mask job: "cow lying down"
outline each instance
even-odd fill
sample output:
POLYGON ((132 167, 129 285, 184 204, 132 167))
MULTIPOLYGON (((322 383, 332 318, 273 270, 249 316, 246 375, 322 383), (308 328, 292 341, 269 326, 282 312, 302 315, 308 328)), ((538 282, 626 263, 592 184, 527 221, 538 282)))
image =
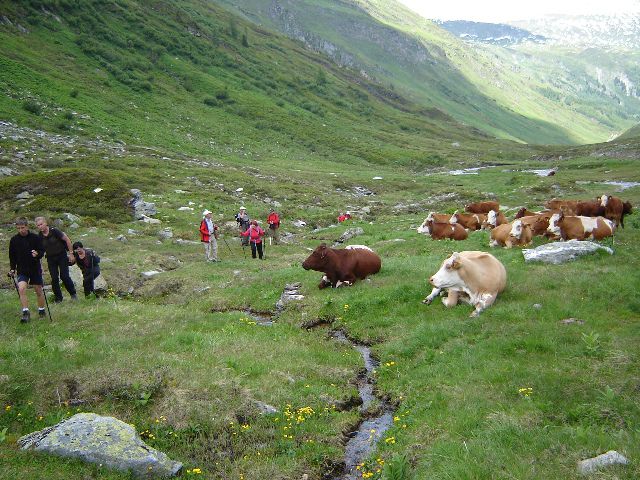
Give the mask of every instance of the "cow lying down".
POLYGON ((455 306, 460 301, 476 307, 470 316, 475 318, 485 309, 494 303, 498 294, 505 290, 507 274, 502 263, 489 253, 478 251, 463 251, 453 253, 450 257, 444 260, 440 268, 429 280, 434 287, 431 293, 421 302, 429 305, 443 289, 447 290, 448 295, 442 300, 445 306, 450 307, 455 306))
POLYGON ((369 275, 379 273, 381 266, 381 258, 368 247, 363 245, 350 245, 343 249, 335 249, 328 247, 323 243, 315 249, 302 265, 305 270, 313 270, 325 273, 317 287, 321 289, 330 286, 334 288, 344 285, 352 285, 358 279, 364 279, 369 275))

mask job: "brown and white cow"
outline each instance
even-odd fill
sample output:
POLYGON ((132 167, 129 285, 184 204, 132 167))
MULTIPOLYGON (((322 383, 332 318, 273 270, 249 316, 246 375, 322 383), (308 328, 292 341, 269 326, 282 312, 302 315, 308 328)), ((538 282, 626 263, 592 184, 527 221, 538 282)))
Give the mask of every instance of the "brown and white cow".
POLYGON ((457 223, 453 224, 441 222, 434 222, 433 220, 429 220, 424 227, 424 231, 420 232, 430 235, 432 239, 437 240, 446 239, 459 240, 463 240, 467 238, 468 234, 465 228, 461 225, 457 223))
POLYGON ((602 217, 570 216, 566 215, 562 212, 553 215, 549 222, 548 232, 556 238, 560 238, 563 240, 572 240, 570 239, 584 240, 588 238, 592 238, 596 240, 600 240, 606 237, 614 235, 615 229, 615 225, 612 221, 602 217))
POLYGON ((491 210, 487 215, 486 221, 482 223, 482 228, 490 230, 495 228, 500 225, 508 223, 508 219, 506 217, 503 213, 499 211, 491 210))
POLYGON ((439 214, 441 213, 430 212, 427 217, 424 221, 417 229, 418 233, 426 234, 430 234, 427 227, 427 224, 430 220, 436 223, 444 223, 448 222, 451 216, 450 214, 439 214))
POLYGON ((608 219, 614 222, 616 226, 620 225, 624 228, 624 214, 630 214, 632 210, 632 206, 630 202, 623 202, 620 198, 606 195, 603 195, 596 200, 600 200, 600 204, 604 209, 603 216, 608 219))
POLYGON ((534 236, 545 236, 549 225, 549 221, 554 212, 550 211, 546 211, 532 216, 527 216, 519 218, 524 225, 528 225, 531 229, 534 236))
POLYGON ((469 204, 465 206, 465 212, 486 214, 492 210, 499 211, 500 207, 499 202, 493 201, 484 201, 480 202, 474 202, 469 204))
POLYGON ((449 220, 449 223, 453 224, 457 223, 461 224, 465 228, 471 230, 480 230, 487 217, 485 214, 477 213, 479 214, 469 213, 461 213, 456 210, 449 220))
POLYGON ((447 297, 442 300, 445 306, 450 307, 454 306, 460 301, 467 303, 475 307, 470 316, 475 318, 485 309, 494 303, 498 294, 505 289, 507 276, 506 271, 502 263, 489 253, 478 251, 465 251, 461 252, 455 252, 448 258, 444 260, 440 268, 429 280, 433 288, 431 292, 422 302, 429 305, 444 288, 447 292, 447 297))
POLYGON ((335 288, 344 284, 351 285, 358 279, 364 279, 369 275, 379 273, 381 266, 381 258, 368 247, 363 245, 351 245, 343 249, 335 249, 328 247, 323 243, 315 249, 302 265, 305 270, 313 270, 325 273, 317 287, 321 289, 330 286, 335 288))
POLYGON ((531 227, 520 219, 518 219, 513 222, 501 225, 493 229, 491 233, 490 247, 503 246, 507 248, 511 248, 514 246, 525 246, 531 243, 533 235, 531 227))

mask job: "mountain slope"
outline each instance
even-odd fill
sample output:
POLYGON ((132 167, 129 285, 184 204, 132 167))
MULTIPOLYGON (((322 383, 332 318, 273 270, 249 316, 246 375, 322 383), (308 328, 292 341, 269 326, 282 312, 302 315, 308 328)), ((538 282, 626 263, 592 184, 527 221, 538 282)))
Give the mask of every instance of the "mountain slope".
POLYGON ((467 45, 427 20, 421 18, 397 2, 371 0, 327 1, 322 2, 279 0, 266 4, 256 0, 218 0, 254 21, 278 29, 303 42, 310 48, 327 53, 339 63, 353 66, 368 76, 386 85, 391 84, 418 103, 437 107, 461 121, 495 136, 533 143, 586 143, 604 140, 629 126, 629 120, 615 114, 617 107, 612 101, 605 107, 612 118, 605 122, 576 110, 570 105, 558 103, 539 92, 540 85, 531 81, 511 63, 494 62, 494 54, 467 45))
POLYGON ((416 107, 394 92, 337 66, 286 38, 248 24, 212 3, 198 0, 177 3, 122 1, 115 3, 34 1, 27 3, 0 2, 0 10, 6 20, 0 26, 0 87, 5 94, 0 97, 0 117, 28 126, 121 140, 130 143, 163 146, 175 151, 209 153, 225 158, 312 160, 314 154, 355 165, 364 162, 421 165, 440 161, 442 148, 455 141, 463 144, 460 152, 486 142, 482 135, 458 124, 440 111, 416 107))

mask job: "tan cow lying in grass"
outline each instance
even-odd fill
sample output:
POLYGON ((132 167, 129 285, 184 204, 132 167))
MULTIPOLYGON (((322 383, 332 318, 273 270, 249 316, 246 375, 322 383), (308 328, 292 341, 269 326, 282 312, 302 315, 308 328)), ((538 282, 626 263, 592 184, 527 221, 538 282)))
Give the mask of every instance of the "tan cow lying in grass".
POLYGON ((465 251, 461 252, 455 252, 448 258, 444 260, 440 268, 429 280, 433 288, 431 292, 421 303, 431 304, 433 300, 443 289, 447 289, 447 297, 443 298, 443 304, 448 307, 455 306, 459 301, 472 305, 475 309, 470 316, 475 317, 495 302, 497 295, 505 289, 507 276, 506 271, 502 263, 489 253, 478 251, 465 251))
POLYGON ((514 246, 525 246, 531 243, 533 235, 531 227, 520 219, 518 219, 511 223, 500 225, 492 230, 491 233, 490 247, 503 246, 507 248, 511 248, 514 246))

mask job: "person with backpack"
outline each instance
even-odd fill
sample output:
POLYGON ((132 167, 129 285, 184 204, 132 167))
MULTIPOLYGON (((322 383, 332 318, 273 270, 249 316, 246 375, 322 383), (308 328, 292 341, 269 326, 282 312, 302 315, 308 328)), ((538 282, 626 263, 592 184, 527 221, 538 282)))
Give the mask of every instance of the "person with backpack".
POLYGON ((256 259, 256 250, 258 254, 260 259, 263 259, 263 251, 262 238, 265 234, 264 230, 258 226, 257 220, 253 220, 249 227, 246 231, 241 233, 242 237, 247 237, 251 246, 252 258, 256 259))
POLYGON ((269 227, 268 232, 270 238, 270 242, 272 238, 274 244, 278 245, 279 241, 279 234, 278 232, 280 224, 280 219, 278 213, 277 214, 273 208, 271 208, 267 219, 267 223, 269 227))
POLYGON ((212 220, 211 216, 212 212, 208 210, 204 210, 202 220, 199 229, 201 240, 204 244, 205 248, 205 260, 211 262, 219 262, 218 256, 217 241, 219 235, 218 230, 218 226, 212 220))
POLYGON ((73 259, 70 263, 75 263, 81 270, 83 277, 83 288, 85 297, 88 297, 91 293, 95 293, 94 284, 95 279, 100 275, 100 258, 92 249, 84 248, 81 242, 78 241, 72 244, 73 252, 73 259))
MULTIPOLYGON (((242 235, 243 232, 247 231, 249 227, 251 222, 249 216, 246 211, 246 209, 243 205, 239 210, 239 212, 235 215, 235 219, 238 224, 239 229, 239 233, 242 235)), ((242 246, 246 246, 249 242, 249 238, 242 238, 241 240, 242 246)))
POLYGON ((59 303, 63 301, 62 291, 60 285, 61 279, 72 300, 77 300, 77 296, 75 286, 69 274, 69 266, 73 259, 72 244, 68 236, 63 232, 53 227, 49 227, 44 217, 36 217, 35 221, 46 255, 48 268, 51 276, 51 284, 54 295, 54 302, 59 303))
POLYGON ((27 218, 21 217, 16 220, 17 234, 10 239, 9 246, 10 270, 8 274, 16 284, 22 308, 21 322, 26 323, 30 321, 30 314, 26 292, 28 285, 32 285, 36 293, 39 317, 43 319, 46 315, 45 310, 45 300, 43 289, 43 278, 40 260, 44 255, 44 248, 38 235, 29 231, 27 218))

